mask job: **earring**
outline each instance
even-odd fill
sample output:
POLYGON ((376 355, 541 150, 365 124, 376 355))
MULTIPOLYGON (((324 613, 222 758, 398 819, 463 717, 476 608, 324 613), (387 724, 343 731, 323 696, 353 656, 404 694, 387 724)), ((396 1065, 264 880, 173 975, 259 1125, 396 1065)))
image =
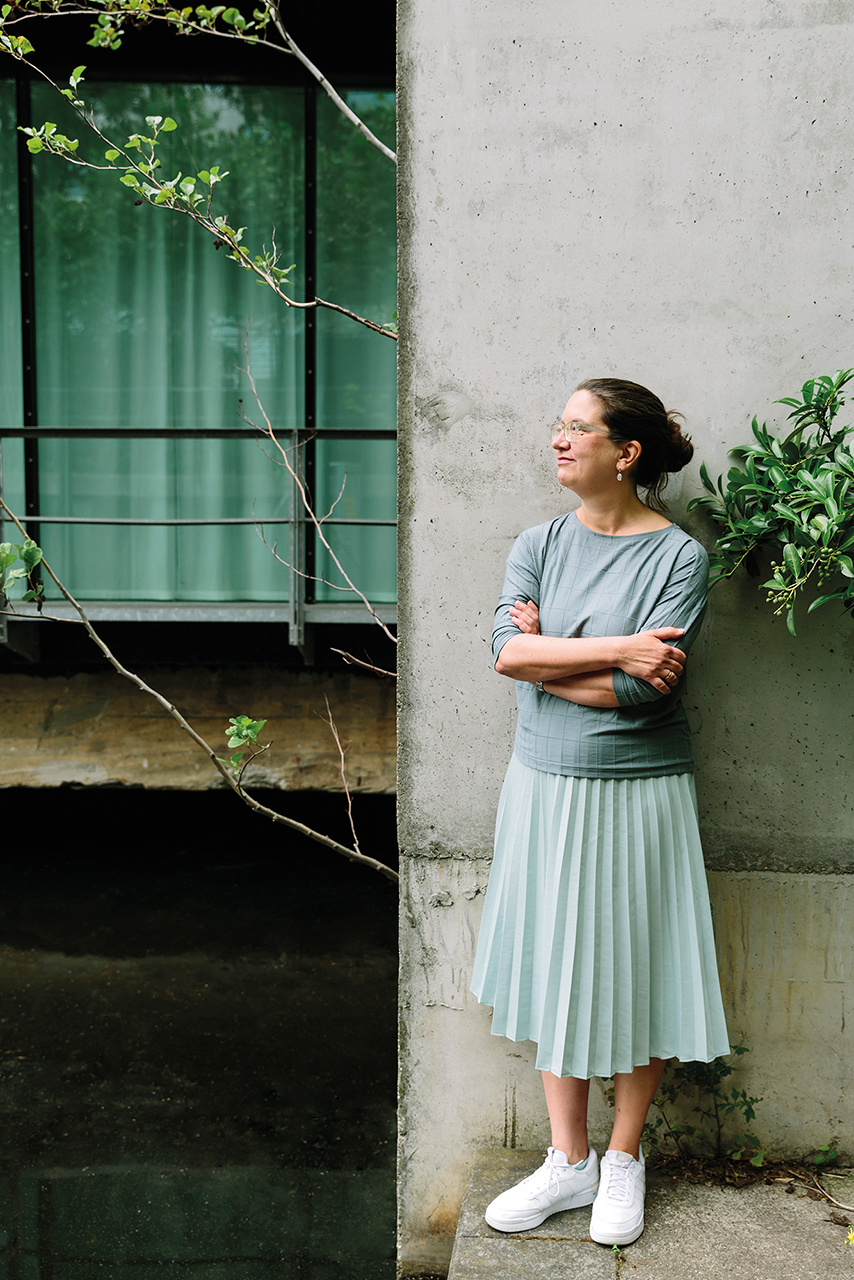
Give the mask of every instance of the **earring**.
POLYGON ((622 469, 618 467, 617 470, 617 481, 620 482, 623 480, 623 474, 622 469))

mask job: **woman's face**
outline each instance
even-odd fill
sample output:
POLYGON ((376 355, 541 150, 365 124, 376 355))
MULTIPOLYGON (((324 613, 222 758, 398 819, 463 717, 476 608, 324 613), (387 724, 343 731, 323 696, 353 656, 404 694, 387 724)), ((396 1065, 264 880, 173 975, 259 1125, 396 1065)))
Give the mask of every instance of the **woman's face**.
POLYGON ((601 407, 598 398, 586 390, 579 390, 571 396, 561 417, 561 421, 566 429, 553 440, 552 447, 555 451, 559 483, 582 496, 608 490, 617 482, 617 463, 623 448, 611 439, 601 416, 601 407))

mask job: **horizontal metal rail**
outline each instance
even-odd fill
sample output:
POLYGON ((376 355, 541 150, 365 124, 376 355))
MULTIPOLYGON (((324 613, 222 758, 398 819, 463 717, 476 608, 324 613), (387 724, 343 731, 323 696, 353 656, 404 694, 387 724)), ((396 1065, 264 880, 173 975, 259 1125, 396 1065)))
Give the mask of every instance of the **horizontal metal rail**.
MULTIPOLYGON (((22 519, 23 523, 78 525, 145 526, 198 526, 292 524, 292 517, 255 518, 251 517, 233 518, 218 517, 210 518, 156 518, 86 517, 29 515, 22 519)), ((374 526, 397 527, 396 519, 348 518, 329 517, 320 520, 321 525, 352 526, 374 526)), ((298 516, 297 522, 308 523, 307 516, 298 516)))
MULTIPOLYGON (((83 427, 0 427, 0 439, 56 439, 60 438, 75 439, 176 439, 242 439, 261 441, 270 439, 264 432, 243 428, 128 428, 87 426, 83 427)), ((302 443, 312 438, 332 439, 395 440, 396 430, 312 428, 301 428, 295 429, 282 429, 278 434, 282 438, 300 435, 302 443)))

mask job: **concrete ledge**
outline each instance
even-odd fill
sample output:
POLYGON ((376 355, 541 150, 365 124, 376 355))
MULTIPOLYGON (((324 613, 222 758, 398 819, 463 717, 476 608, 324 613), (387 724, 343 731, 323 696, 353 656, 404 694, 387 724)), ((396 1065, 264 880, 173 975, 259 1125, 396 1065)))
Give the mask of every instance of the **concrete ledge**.
MULTIPOLYGON (((343 744, 347 745, 347 776, 352 791, 391 794, 395 792, 395 691, 390 682, 346 672, 271 671, 261 666, 215 670, 204 668, 140 670, 140 675, 177 707, 216 750, 226 753, 225 732, 229 717, 245 713, 268 719, 262 741, 271 741, 274 747, 247 770, 245 781, 255 788, 341 791, 340 758, 329 728, 321 718, 327 698, 343 744)), ((3 675, 4 721, 0 729, 0 787, 31 787, 123 785, 155 789, 200 790, 224 785, 204 754, 155 701, 138 690, 105 663, 103 669, 65 677, 36 677, 15 672, 3 675)))
MULTIPOLYGON (((478 1280, 486 1276, 512 1280, 539 1280, 558 1275, 564 1280, 593 1280, 606 1277, 637 1280, 755 1280, 759 1277, 779 1276, 789 1280, 847 1280, 854 1275, 854 1248, 846 1243, 847 1228, 830 1222, 830 1204, 810 1199, 805 1191, 787 1194, 780 1183, 743 1188, 696 1186, 664 1172, 649 1171, 646 1207, 646 1229, 639 1240, 618 1254, 589 1239, 590 1208, 556 1214, 534 1231, 511 1236, 494 1231, 484 1222, 483 1211, 492 1198, 538 1166, 544 1155, 539 1151, 485 1149, 477 1155, 459 1223, 448 1280, 478 1280)), ((846 1203, 852 1203, 853 1179, 827 1184, 832 1195, 846 1203)))

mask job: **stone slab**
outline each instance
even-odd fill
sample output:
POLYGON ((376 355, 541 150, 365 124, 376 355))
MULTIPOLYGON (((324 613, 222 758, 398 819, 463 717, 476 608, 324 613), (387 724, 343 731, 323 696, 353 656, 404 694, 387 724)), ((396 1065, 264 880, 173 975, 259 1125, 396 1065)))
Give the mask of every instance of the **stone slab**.
POLYGON ((448 1280, 546 1280, 614 1280, 616 1263, 613 1253, 590 1241, 584 1243, 539 1237, 528 1241, 516 1236, 502 1239, 458 1238, 452 1258, 448 1280))
POLYGON ((758 1277, 783 1277, 787 1280, 847 1280, 854 1275, 854 1248, 846 1243, 847 1228, 831 1223, 829 1203, 810 1199, 805 1191, 787 1195, 781 1184, 759 1185, 742 1189, 698 1186, 653 1173, 649 1180, 645 1231, 639 1240, 625 1251, 633 1280, 754 1280, 758 1277))
POLYGON ((510 1236, 490 1228, 483 1218, 485 1207, 498 1194, 534 1170, 543 1161, 542 1151, 498 1149, 482 1149, 475 1159, 468 1191, 463 1204, 449 1274, 449 1280, 477 1280, 481 1277, 500 1276, 509 1280, 539 1280, 558 1275, 564 1280, 610 1280, 615 1274, 615 1255, 595 1243, 589 1237, 590 1207, 555 1214, 535 1230, 510 1236))
MULTIPOLYGON (((831 1204, 810 1198, 806 1190, 787 1193, 783 1182, 738 1188, 694 1185, 665 1171, 649 1170, 646 1206, 646 1228, 640 1239, 619 1253, 593 1243, 589 1236, 590 1209, 558 1213, 533 1231, 512 1236, 493 1231, 482 1218, 488 1200, 534 1169, 542 1159, 542 1152, 484 1149, 478 1154, 461 1214, 448 1280, 473 1280, 496 1275, 512 1280, 534 1280, 558 1274, 563 1279, 612 1277, 616 1280, 750 1280, 773 1276, 791 1280, 854 1280, 854 1248, 847 1243, 847 1228, 830 1221, 831 1204)), ((842 1204, 854 1204, 854 1177, 825 1177, 825 1187, 842 1204)))

